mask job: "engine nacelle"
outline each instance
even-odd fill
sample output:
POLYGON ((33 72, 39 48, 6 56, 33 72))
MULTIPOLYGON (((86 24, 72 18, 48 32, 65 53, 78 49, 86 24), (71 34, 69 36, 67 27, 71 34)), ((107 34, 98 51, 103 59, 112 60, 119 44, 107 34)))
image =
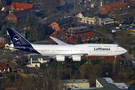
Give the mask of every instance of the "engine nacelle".
POLYGON ((81 61, 81 56, 77 55, 72 55, 73 62, 74 61, 81 61))
POLYGON ((56 55, 56 60, 59 61, 65 61, 65 56, 61 55, 56 55))

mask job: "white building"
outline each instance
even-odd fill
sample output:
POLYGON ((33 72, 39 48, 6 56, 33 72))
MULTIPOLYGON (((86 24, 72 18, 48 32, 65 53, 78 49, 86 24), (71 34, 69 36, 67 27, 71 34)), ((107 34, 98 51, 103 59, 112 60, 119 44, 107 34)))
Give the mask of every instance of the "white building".
POLYGON ((112 33, 114 33, 121 30, 120 29, 119 27, 116 27, 112 29, 112 33))
POLYGON ((96 25, 108 25, 114 23, 114 19, 110 18, 106 15, 107 16, 103 15, 93 15, 88 12, 81 12, 77 14, 76 17, 78 18, 78 22, 87 24, 96 25))
POLYGON ((104 25, 108 25, 114 23, 114 19, 108 18, 101 18, 102 24, 104 25))
POLYGON ((35 55, 33 56, 34 55, 30 56, 30 60, 27 65, 27 67, 40 67, 41 62, 42 63, 45 63, 49 61, 49 60, 48 56, 35 55))
POLYGON ((74 79, 70 80, 61 80, 60 79, 59 84, 62 84, 66 89, 73 88, 89 88, 90 86, 90 84, 88 80, 86 79, 74 79))
POLYGON ((128 90, 128 86, 124 83, 123 82, 117 83, 119 82, 114 82, 110 77, 106 77, 104 78, 97 78, 96 81, 96 87, 82 88, 72 88, 72 90, 128 90))

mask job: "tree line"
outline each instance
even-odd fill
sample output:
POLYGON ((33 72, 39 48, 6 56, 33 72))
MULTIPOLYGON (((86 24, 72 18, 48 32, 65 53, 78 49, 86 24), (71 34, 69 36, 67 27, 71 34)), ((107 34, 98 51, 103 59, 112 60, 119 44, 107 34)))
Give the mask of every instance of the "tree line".
POLYGON ((48 36, 47 27, 43 24, 37 23, 36 19, 33 17, 29 17, 27 21, 27 26, 26 24, 27 30, 26 31, 27 35, 27 39, 33 42, 36 41, 46 40, 44 39, 48 36))
POLYGON ((110 77, 116 82, 126 82, 131 81, 135 79, 135 74, 134 67, 129 66, 131 65, 130 62, 127 63, 122 60, 117 60, 115 64, 113 60, 109 60, 108 62, 102 61, 98 59, 94 60, 90 61, 92 60, 85 61, 87 60, 83 60, 79 62, 75 62, 69 59, 63 62, 59 62, 52 60, 49 61, 49 62, 41 64, 41 66, 40 68, 36 68, 36 71, 39 72, 38 76, 36 77, 23 77, 19 75, 21 74, 16 73, 12 73, 5 75, 9 78, 1 79, 0 80, 0 87, 19 87, 23 90, 60 90, 62 89, 62 85, 59 84, 59 80, 80 79, 88 79, 90 82, 90 86, 92 86, 94 87, 96 83, 95 82, 96 78, 105 77, 110 77), (40 76, 41 74, 42 76, 42 77, 40 76))

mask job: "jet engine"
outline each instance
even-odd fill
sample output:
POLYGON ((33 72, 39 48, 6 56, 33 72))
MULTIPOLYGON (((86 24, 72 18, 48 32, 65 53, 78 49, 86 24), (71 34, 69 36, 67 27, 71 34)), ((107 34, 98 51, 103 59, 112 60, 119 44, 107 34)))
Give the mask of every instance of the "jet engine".
POLYGON ((74 61, 81 61, 81 56, 79 55, 72 55, 73 62, 74 61))
POLYGON ((56 55, 56 60, 59 61, 65 61, 65 56, 61 55, 56 55))

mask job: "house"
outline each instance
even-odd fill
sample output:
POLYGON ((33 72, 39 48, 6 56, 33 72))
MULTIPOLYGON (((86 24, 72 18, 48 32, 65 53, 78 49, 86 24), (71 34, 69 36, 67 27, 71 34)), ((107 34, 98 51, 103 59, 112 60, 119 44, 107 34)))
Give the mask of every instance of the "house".
POLYGON ((82 42, 86 43, 86 42, 95 40, 99 40, 97 39, 99 38, 94 36, 94 32, 87 32, 85 33, 84 33, 72 35, 71 36, 67 38, 66 42, 69 43, 76 44, 77 42, 78 37, 80 34, 82 41, 82 42))
POLYGON ((120 82, 115 82, 109 77, 106 77, 102 78, 97 78, 96 81, 96 87, 82 88, 72 88, 72 90, 87 90, 85 89, 90 90, 128 90, 128 86, 124 83, 122 82, 118 83, 120 82))
MULTIPOLYGON (((65 88, 66 89, 68 90, 70 87, 70 89, 73 88, 89 88, 90 86, 90 82, 86 79, 74 79, 72 80, 61 80, 60 79, 59 84, 62 84, 65 88)), ((63 88, 63 90, 64 90, 64 89, 63 88)))
POLYGON ((65 32, 61 30, 62 31, 54 31, 50 36, 57 38, 63 41, 65 41, 67 37, 66 33, 65 32))
POLYGON ((17 23, 19 20, 24 19, 25 19, 30 16, 34 16, 35 14, 35 10, 31 8, 32 9, 28 9, 20 11, 14 12, 5 17, 4 19, 7 20, 11 22, 17 23))
POLYGON ((101 15, 102 14, 97 14, 97 16, 99 20, 98 19, 99 23, 98 21, 99 25, 109 25, 113 23, 114 23, 115 20, 114 19, 109 17, 107 14, 101 15))
POLYGON ((1 73, 10 72, 10 70, 6 64, 2 62, 0 62, 0 75, 1 73))
POLYGON ((0 0, 0 5, 5 6, 7 5, 7 1, 5 0, 0 0))
POLYGON ((135 27, 134 26, 131 26, 127 27, 128 32, 129 31, 131 31, 135 32, 135 27))
POLYGON ((49 57, 45 56, 41 56, 37 55, 33 56, 34 55, 30 56, 30 60, 27 65, 27 67, 40 67, 41 62, 42 63, 45 63, 49 61, 49 57))
MULTIPOLYGON (((29 9, 34 7, 34 5, 32 4, 22 3, 12 2, 12 4, 8 6, 4 6, 1 10, 2 11, 8 10, 15 11, 19 11, 29 9)), ((6 0, 4 0, 4 1, 5 1, 6 0)))
POLYGON ((65 41, 67 37, 65 32, 61 30, 62 31, 54 31, 50 36, 57 38, 63 41, 65 41))
POLYGON ((120 31, 120 27, 114 27, 116 28, 112 28, 112 33, 114 33, 118 31, 120 31))
MULTIPOLYGON (((114 82, 110 77, 106 77, 104 78, 97 78, 96 81, 96 87, 102 88, 103 86, 103 88, 112 87, 112 90, 122 90, 125 89, 123 90, 128 89, 128 86, 124 83, 120 83, 114 82)), ((106 88, 106 90, 107 90, 107 89, 106 88)))
POLYGON ((49 25, 48 26, 54 30, 56 31, 65 30, 65 29, 70 27, 73 26, 73 23, 71 18, 63 18, 65 19, 60 19, 54 22, 49 25))
POLYGON ((94 17, 96 16, 92 14, 88 11, 86 12, 81 12, 76 15, 77 19, 78 17, 78 22, 88 24, 96 25, 98 22, 97 21, 98 17, 94 17))
POLYGON ((104 5, 101 7, 100 8, 98 11, 98 13, 103 14, 108 14, 110 12, 114 13, 115 11, 120 10, 124 10, 131 7, 131 6, 135 6, 131 0, 121 0, 123 1, 119 1, 115 3, 109 4, 104 5))
POLYGON ((104 25, 109 25, 113 23, 114 23, 114 19, 108 18, 101 18, 101 24, 104 25))
POLYGON ((109 16, 105 15, 96 14, 91 16, 91 13, 90 12, 84 13, 86 12, 83 13, 79 12, 81 13, 77 14, 78 20, 78 22, 92 25, 108 25, 112 23, 114 23, 114 19, 110 18, 109 16))
POLYGON ((11 5, 7 6, 2 7, 1 11, 11 10, 9 9, 11 9, 11 5))
POLYGON ((91 31, 88 27, 84 26, 77 26, 79 27, 74 27, 68 28, 67 32, 66 30, 66 35, 72 35, 82 33, 90 32, 91 31))

